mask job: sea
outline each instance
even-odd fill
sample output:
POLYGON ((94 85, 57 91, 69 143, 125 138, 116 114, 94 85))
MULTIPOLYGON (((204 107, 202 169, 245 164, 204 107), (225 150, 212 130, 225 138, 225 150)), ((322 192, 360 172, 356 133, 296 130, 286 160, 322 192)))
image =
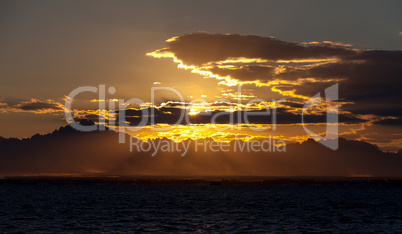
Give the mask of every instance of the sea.
POLYGON ((47 233, 62 232, 75 233, 92 232, 123 233, 130 232, 249 232, 279 233, 286 232, 296 233, 313 232, 365 232, 384 232, 391 233, 402 232, 402 186, 377 186, 373 185, 331 186, 177 186, 151 185, 55 185, 43 184, 23 185, 13 184, 11 185, 0 185, 0 232, 47 233))

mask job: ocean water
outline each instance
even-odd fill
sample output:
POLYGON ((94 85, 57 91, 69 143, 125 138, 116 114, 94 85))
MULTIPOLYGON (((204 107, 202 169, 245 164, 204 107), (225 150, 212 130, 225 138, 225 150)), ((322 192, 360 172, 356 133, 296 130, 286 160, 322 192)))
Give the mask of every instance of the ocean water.
POLYGON ((136 231, 155 232, 170 232, 174 231, 189 232, 197 231, 204 232, 218 231, 223 232, 349 232, 402 232, 402 187, 396 186, 138 186, 116 185, 0 185, 0 232, 132 232, 136 231))

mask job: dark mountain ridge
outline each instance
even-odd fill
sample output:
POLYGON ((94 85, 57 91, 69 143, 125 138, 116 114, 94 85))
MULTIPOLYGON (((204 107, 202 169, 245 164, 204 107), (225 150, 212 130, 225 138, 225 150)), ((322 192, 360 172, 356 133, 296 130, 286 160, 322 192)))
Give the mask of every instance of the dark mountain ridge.
MULTIPOLYGON (((153 151, 130 152, 130 139, 126 134, 126 144, 118 144, 118 134, 113 131, 78 132, 68 125, 45 135, 36 134, 30 138, 21 139, 11 138, 0 138, 0 175, 109 175, 202 176, 333 176, 363 176, 386 177, 402 177, 402 155, 398 153, 383 152, 375 145, 360 141, 353 141, 339 138, 339 149, 335 151, 329 149, 311 139, 301 143, 286 144, 286 152, 246 152, 202 151, 200 147, 196 150, 198 144, 208 144, 212 139, 199 140, 197 144, 191 140, 175 143, 167 138, 152 140, 155 145, 167 142, 173 146, 178 147, 188 144, 188 152, 183 156, 177 151, 164 152, 160 151, 153 155, 153 151)), ((230 147, 242 144, 241 141, 236 140, 229 143, 230 147)), ((82 122, 89 125, 93 122, 82 122)))

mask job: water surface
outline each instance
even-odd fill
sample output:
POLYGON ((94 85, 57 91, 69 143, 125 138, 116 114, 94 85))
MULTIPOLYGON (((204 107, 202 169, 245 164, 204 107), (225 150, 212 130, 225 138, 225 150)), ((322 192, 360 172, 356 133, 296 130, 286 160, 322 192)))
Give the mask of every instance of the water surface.
POLYGON ((402 187, 396 186, 138 186, 116 185, 0 185, 0 232, 47 232, 84 232, 91 231, 95 232, 170 231, 181 231, 185 232, 196 231, 253 232, 259 231, 270 232, 295 232, 318 231, 352 232, 356 231, 365 232, 369 231, 402 232, 402 187))

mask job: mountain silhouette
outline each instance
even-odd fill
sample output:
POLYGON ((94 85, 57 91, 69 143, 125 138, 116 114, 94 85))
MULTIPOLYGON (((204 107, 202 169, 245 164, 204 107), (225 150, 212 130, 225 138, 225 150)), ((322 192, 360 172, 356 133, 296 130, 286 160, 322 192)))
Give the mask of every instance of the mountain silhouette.
MULTIPOLYGON (((375 145, 365 142, 339 139, 339 149, 335 151, 331 150, 311 139, 301 143, 294 143, 286 145, 286 152, 245 152, 203 151, 200 145, 211 143, 213 139, 204 139, 197 142, 190 140, 177 143, 165 138, 148 141, 157 144, 166 143, 179 148, 181 144, 189 144, 188 153, 182 157, 180 152, 164 152, 160 151, 154 155, 152 150, 139 152, 135 150, 130 152, 130 140, 127 134, 125 144, 118 144, 118 134, 112 131, 78 132, 68 125, 45 135, 36 134, 30 138, 22 139, 0 137, 0 175, 7 175, 134 175, 207 176, 363 176, 386 177, 402 177, 402 152, 395 153, 383 152, 375 145)), ((231 142, 229 146, 239 145, 245 142, 237 140, 231 142)), ((81 124, 92 125, 91 121, 81 121, 81 124)))

